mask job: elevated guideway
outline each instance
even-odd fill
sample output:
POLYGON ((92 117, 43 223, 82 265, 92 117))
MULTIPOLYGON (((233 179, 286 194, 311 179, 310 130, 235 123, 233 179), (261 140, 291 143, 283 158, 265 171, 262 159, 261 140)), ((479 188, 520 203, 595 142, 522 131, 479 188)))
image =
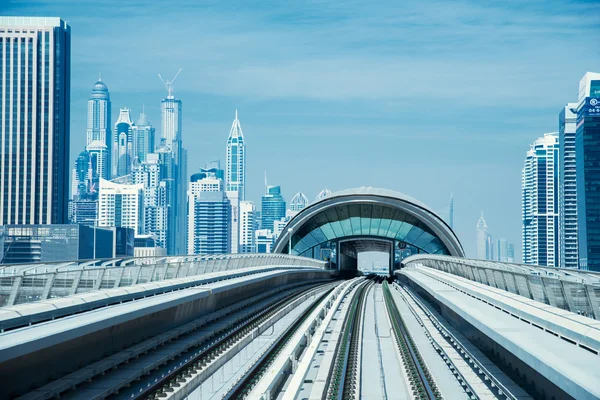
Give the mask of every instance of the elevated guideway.
POLYGON ((411 266, 396 272, 396 277, 418 295, 454 329, 462 335, 518 385, 524 389, 534 398, 558 398, 592 399, 600 397, 600 371, 596 367, 600 361, 600 323, 592 319, 512 293, 413 262, 411 266))
MULTIPOLYGON (((213 268, 213 272, 172 279, 163 279, 119 288, 91 290, 85 293, 0 308, 0 373, 3 383, 0 387, 0 398, 9 398, 32 391, 29 398, 46 398, 57 396, 147 352, 198 328, 223 315, 215 315, 251 298, 276 299, 279 292, 294 290, 330 281, 330 272, 323 269, 324 263, 313 260, 281 255, 267 256, 231 257, 247 263, 222 263, 221 268, 213 268), (36 366, 37 373, 31 374, 32 365, 36 366), (259 263, 267 266, 252 266, 259 263)), ((157 269, 157 265, 119 266, 102 266, 102 268, 120 270, 127 268, 137 268, 140 274, 147 268, 157 269)), ((87 273, 85 266, 66 273, 87 273)), ((112 270, 98 275, 102 278, 112 274, 112 270)), ((172 354, 166 356, 166 360, 173 358, 172 354)))

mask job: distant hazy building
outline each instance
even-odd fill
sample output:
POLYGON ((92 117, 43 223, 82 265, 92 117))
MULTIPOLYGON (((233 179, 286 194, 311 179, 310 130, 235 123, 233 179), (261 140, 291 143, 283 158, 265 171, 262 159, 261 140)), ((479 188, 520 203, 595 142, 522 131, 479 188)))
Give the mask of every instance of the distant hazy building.
POLYGON ((111 120, 111 106, 110 95, 107 86, 99 77, 98 81, 94 84, 88 101, 87 118, 86 143, 86 150, 89 152, 94 172, 95 183, 97 184, 99 178, 106 179, 110 179, 111 175, 111 149, 112 143, 111 120))
POLYGON ((577 216, 577 189, 576 168, 575 137, 577 117, 577 103, 568 103, 561 111, 559 115, 559 156, 560 160, 559 171, 559 253, 560 258, 559 266, 563 268, 578 268, 578 239, 577 216))
POLYGON ((12 17, 0 16, 0 155, 0 225, 15 224, 59 224, 68 222, 70 121, 71 34, 69 25, 59 18, 43 17, 12 17))
POLYGON ((255 238, 255 233, 257 221, 257 217, 256 208, 253 202, 249 201, 240 201, 239 212, 239 220, 240 228, 239 253, 252 253, 256 251, 255 238))
POLYGON ((155 152, 155 130, 150 123, 144 111, 140 115, 136 124, 132 126, 133 132, 133 142, 134 146, 133 153, 133 159, 138 163, 146 161, 147 155, 155 152))
POLYGON ((558 207, 559 193, 558 189, 559 153, 558 133, 548 133, 534 142, 527 153, 522 174, 522 231, 523 263, 554 267, 558 267, 559 263, 558 228, 559 224, 558 218, 559 212, 558 207))
POLYGON ((600 73, 587 72, 580 81, 578 101, 576 131, 575 143, 576 149, 577 199, 578 241, 579 265, 581 269, 600 271, 600 121, 600 73))
POLYGON ((143 230, 143 217, 144 213, 143 206, 144 202, 143 197, 143 184, 120 184, 101 179, 100 182, 98 214, 98 226, 105 227, 119 227, 132 228, 136 234, 140 234, 143 230))
POLYGON ((477 223, 476 232, 476 258, 484 260, 493 260, 493 249, 491 236, 488 232, 487 222, 485 221, 483 211, 481 211, 480 217, 477 223))
POLYGON ((317 201, 321 200, 330 195, 331 195, 331 191, 329 189, 325 188, 320 192, 319 193, 316 197, 316 201, 317 201))
POLYGON ((500 238, 496 243, 495 256, 496 254, 496 261, 505 262, 514 262, 514 245, 508 242, 506 238, 500 238))
POLYGON ((130 174, 133 160, 133 124, 130 112, 131 110, 125 107, 120 109, 120 113, 118 119, 115 124, 115 135, 113 143, 112 157, 113 161, 113 170, 112 177, 118 177, 130 174))
POLYGON ((261 212, 262 218, 261 229, 268 229, 273 231, 273 222, 285 217, 286 211, 286 203, 282 195, 280 186, 267 186, 265 196, 263 194, 261 212))
POLYGON ((231 229, 230 225, 231 215, 231 207, 223 186, 222 180, 213 176, 189 182, 188 191, 188 241, 187 254, 223 254, 231 252, 231 229))
POLYGON ((240 200, 245 200, 246 161, 246 148, 243 134, 240 123, 238 119, 238 114, 236 109, 235 116, 229 135, 226 148, 226 191, 238 191, 240 200))

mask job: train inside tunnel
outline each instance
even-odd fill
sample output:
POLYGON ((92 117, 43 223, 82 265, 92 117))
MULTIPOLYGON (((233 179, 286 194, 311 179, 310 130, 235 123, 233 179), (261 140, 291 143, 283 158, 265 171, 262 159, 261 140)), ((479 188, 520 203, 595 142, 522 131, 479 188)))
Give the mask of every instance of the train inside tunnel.
POLYGON ((371 187, 363 187, 334 193, 304 208, 290 220, 275 244, 274 252, 298 255, 326 261, 329 268, 337 270, 342 276, 351 277, 360 273, 359 260, 362 255, 373 253, 387 255, 387 273, 391 275, 395 269, 400 268, 402 259, 415 254, 434 254, 464 257, 464 251, 458 238, 449 225, 430 208, 419 201, 399 192, 371 187))

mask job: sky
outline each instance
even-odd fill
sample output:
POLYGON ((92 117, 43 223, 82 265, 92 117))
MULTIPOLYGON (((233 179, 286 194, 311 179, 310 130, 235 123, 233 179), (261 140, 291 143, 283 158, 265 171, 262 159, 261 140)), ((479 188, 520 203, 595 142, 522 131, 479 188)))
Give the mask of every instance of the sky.
POLYGON ((398 190, 418 199, 446 218, 449 195, 454 192, 454 227, 469 257, 475 255, 476 224, 482 209, 493 239, 504 237, 514 244, 519 258, 521 245, 521 171, 528 146, 543 133, 558 131, 558 113, 567 102, 576 101, 579 81, 586 71, 600 72, 600 4, 596 1, 553 1, 549 0, 388 2, 346 1, 217 1, 185 0, 162 2, 131 0, 0 0, 0 15, 60 16, 72 27, 71 160, 84 149, 87 97, 100 72, 111 93, 114 119, 120 107, 130 107, 136 120, 143 107, 160 135, 160 101, 167 93, 157 74, 170 78, 183 68, 174 84, 175 95, 183 101, 183 143, 190 153, 188 169, 190 175, 210 160, 224 159, 226 142, 236 107, 247 144, 247 197, 260 204, 266 170, 269 184, 280 184, 287 201, 299 190, 312 200, 325 186, 333 191, 364 185, 398 190))

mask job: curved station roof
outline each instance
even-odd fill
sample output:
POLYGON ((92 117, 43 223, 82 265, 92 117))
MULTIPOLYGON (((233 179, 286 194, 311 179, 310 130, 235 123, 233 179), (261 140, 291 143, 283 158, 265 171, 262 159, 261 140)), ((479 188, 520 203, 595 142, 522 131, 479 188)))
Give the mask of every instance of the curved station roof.
POLYGON ((369 187, 363 187, 333 193, 308 206, 297 214, 288 224, 276 243, 274 252, 287 253, 290 233, 292 237, 292 248, 294 254, 312 257, 313 250, 329 242, 344 239, 377 238, 402 242, 415 247, 422 253, 447 255, 464 257, 464 251, 456 235, 443 219, 422 203, 401 193, 388 190, 369 187))

